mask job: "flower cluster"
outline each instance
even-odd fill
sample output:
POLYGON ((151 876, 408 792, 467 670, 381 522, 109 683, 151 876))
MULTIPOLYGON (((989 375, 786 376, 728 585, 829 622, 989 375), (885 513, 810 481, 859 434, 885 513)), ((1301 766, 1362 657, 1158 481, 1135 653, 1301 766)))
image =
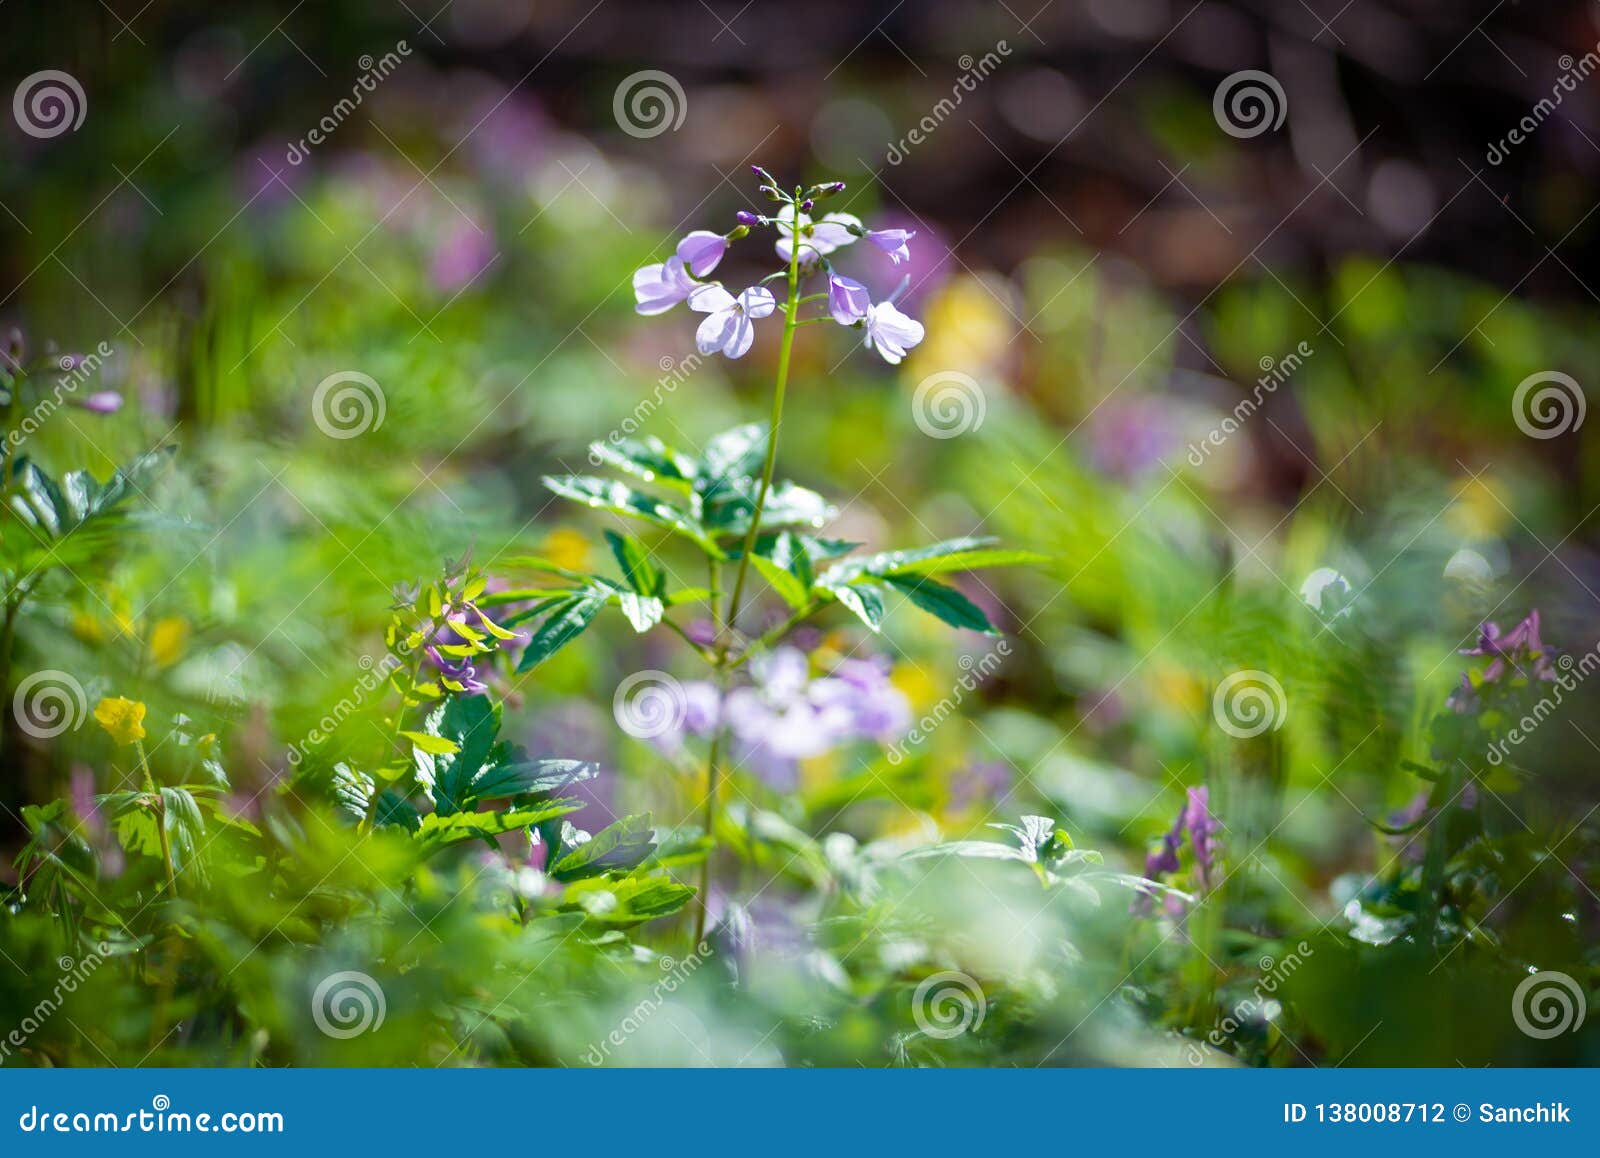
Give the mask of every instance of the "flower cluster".
MULTIPOLYGON (((1179 855, 1186 833, 1193 855, 1193 875, 1196 892, 1210 892, 1217 884, 1219 845, 1217 834, 1221 826, 1210 812, 1208 786, 1187 789, 1185 802, 1170 830, 1163 834, 1160 848, 1147 855, 1145 876, 1153 881, 1181 870, 1179 855)), ((1168 915, 1176 918, 1182 915, 1182 901, 1177 895, 1168 893, 1165 904, 1168 915)), ((1150 912, 1150 897, 1142 895, 1134 904, 1135 912, 1150 912)))
POLYGON ((876 303, 866 285, 835 270, 832 255, 863 237, 895 265, 910 259, 909 242, 916 232, 899 229, 867 230, 857 216, 839 211, 814 217, 815 202, 843 191, 843 182, 832 182, 785 194, 759 165, 751 168, 765 183, 761 189, 782 208, 772 217, 741 210, 736 228, 725 234, 696 229, 680 241, 672 258, 642 267, 632 276, 637 312, 646 316, 664 313, 683 301, 694 311, 707 315, 697 328, 697 348, 702 355, 718 352, 729 358, 740 358, 752 347, 755 322, 783 309, 791 326, 801 321, 794 312, 805 302, 826 300, 826 316, 843 326, 863 330, 865 345, 896 365, 924 338, 924 327, 894 306, 895 293, 876 303), (763 227, 775 230, 774 250, 787 267, 760 280, 788 279, 788 302, 780 303, 762 283, 733 293, 719 281, 707 280, 723 259, 731 243, 763 227), (802 298, 799 288, 812 274, 826 277, 826 291, 802 298))
POLYGON ((724 725, 732 739, 734 756, 778 790, 791 790, 796 783, 799 761, 821 755, 847 743, 860 740, 887 742, 902 734, 911 723, 910 702, 888 679, 888 663, 880 659, 844 659, 827 676, 812 678, 808 658, 796 648, 784 646, 750 660, 752 684, 720 696, 714 684, 705 681, 686 684, 682 731, 662 738, 669 749, 682 746, 684 732, 705 740, 724 725))
POLYGON ((1503 691, 1519 679, 1524 682, 1557 680, 1554 658, 1556 651, 1543 643, 1540 633, 1540 612, 1533 608, 1528 616, 1510 630, 1504 632, 1491 620, 1480 625, 1476 646, 1460 650, 1462 655, 1493 658, 1474 683, 1469 673, 1462 673, 1460 686, 1449 696, 1448 706, 1459 714, 1473 713, 1480 708, 1485 691, 1498 685, 1503 691))

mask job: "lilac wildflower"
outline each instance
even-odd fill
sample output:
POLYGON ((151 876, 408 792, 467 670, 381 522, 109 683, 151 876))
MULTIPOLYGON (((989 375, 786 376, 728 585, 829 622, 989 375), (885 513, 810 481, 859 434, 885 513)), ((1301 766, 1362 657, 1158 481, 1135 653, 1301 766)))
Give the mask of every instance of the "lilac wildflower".
POLYGON ((704 230, 695 230, 684 237, 677 246, 676 255, 696 278, 703 278, 715 269, 728 248, 728 241, 725 236, 704 230))
POLYGON ((681 257, 675 256, 662 263, 646 266, 636 271, 633 277, 633 287, 636 299, 636 311, 642 315, 651 316, 666 312, 680 302, 685 301, 696 288, 696 284, 689 275, 684 261, 681 257))
POLYGON ((889 256, 893 264, 898 265, 903 261, 909 261, 911 256, 907 242, 916 236, 915 232, 902 229, 869 230, 866 234, 866 239, 889 256))
POLYGON ((859 282, 839 274, 830 273, 828 283, 828 299, 829 311, 834 320, 841 325, 850 326, 864 320, 871 305, 870 296, 866 287, 859 282))
MULTIPOLYGON (((1214 889, 1221 883, 1218 878, 1220 843, 1217 836, 1221 826, 1210 811, 1208 786, 1187 789, 1184 804, 1172 826, 1162 837, 1160 848, 1147 855, 1145 876, 1153 881, 1175 874, 1181 870, 1179 854, 1186 835, 1193 857, 1193 878, 1196 891, 1204 893, 1214 889)), ((1133 904, 1133 912, 1147 915, 1152 909, 1150 897, 1142 894, 1133 904)), ((1173 917, 1182 916, 1181 902, 1170 894, 1164 908, 1173 917)))
POLYGON ((890 302, 880 302, 869 307, 865 319, 867 347, 876 349, 890 365, 898 364, 905 356, 908 350, 921 342, 925 332, 923 325, 900 312, 890 302))
MULTIPOLYGON (((800 243, 800 260, 804 262, 832 253, 838 249, 853 243, 862 227, 859 218, 847 213, 830 213, 815 222, 803 211, 798 216, 800 243)), ((775 244, 776 254, 786 262, 790 260, 796 231, 794 219, 781 215, 773 221, 780 235, 775 244)))
POLYGON ((708 284, 697 288, 689 299, 690 309, 710 315, 698 327, 696 336, 697 348, 701 354, 719 352, 732 359, 740 358, 751 348, 754 336, 753 320, 769 316, 777 307, 771 291, 759 286, 745 289, 736 298, 720 286, 708 284))

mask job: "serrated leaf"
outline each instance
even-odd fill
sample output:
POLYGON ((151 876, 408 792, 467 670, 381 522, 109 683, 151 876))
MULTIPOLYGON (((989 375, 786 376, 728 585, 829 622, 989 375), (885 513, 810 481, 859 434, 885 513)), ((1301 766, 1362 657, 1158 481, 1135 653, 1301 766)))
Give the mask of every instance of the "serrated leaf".
POLYGON ((644 633, 661 621, 665 608, 662 599, 652 596, 643 596, 630 592, 624 592, 617 596, 621 609, 637 633, 644 633))
POLYGON ((984 613, 964 595, 956 589, 923 577, 903 577, 889 576, 884 580, 892 587, 903 592, 915 606, 954 627, 972 630, 988 634, 997 634, 984 613))
POLYGON ((645 481, 681 488, 690 486, 699 468, 693 458, 682 454, 651 435, 641 439, 620 439, 613 441, 597 441, 590 444, 591 460, 597 459, 645 481))
POLYGON ((774 561, 758 555, 752 555, 751 561, 758 571, 789 606, 796 610, 804 608, 809 602, 809 590, 801 580, 774 561))
POLYGON ((499 812, 462 812, 444 816, 434 812, 422 818, 415 835, 425 852, 432 853, 463 841, 489 839, 507 832, 523 829, 576 811, 584 806, 580 800, 553 800, 532 808, 522 808, 499 812))
POLYGON ((494 754, 499 726, 499 709, 485 696, 452 696, 430 711, 425 721, 426 736, 454 743, 454 752, 434 752, 418 746, 414 751, 417 778, 442 816, 463 810, 469 802, 471 785, 494 754))
POLYGON ((880 630, 885 608, 880 587, 874 584, 843 584, 834 586, 819 584, 871 629, 875 632, 880 630))
POLYGON ((700 478, 704 481, 745 478, 755 475, 762 467, 767 447, 767 427, 763 424, 752 423, 741 425, 713 436, 708 442, 703 452, 700 478))
POLYGON ((590 593, 559 603, 534 633, 526 647, 516 670, 519 674, 532 669, 578 637, 593 621, 609 600, 609 593, 590 593))
POLYGON ((553 792, 593 778, 598 774, 598 764, 570 759, 545 759, 534 761, 510 761, 487 768, 471 783, 471 795, 478 799, 534 795, 553 792))
POLYGON ((418 749, 433 755, 452 755, 459 751, 458 745, 446 738, 421 732, 402 730, 399 734, 413 743, 418 749))
POLYGON ((695 519, 681 508, 617 481, 587 476, 546 476, 543 481, 547 488, 557 494, 592 507, 647 521, 685 535, 710 550, 718 550, 695 519))
POLYGON ((631 590, 639 595, 660 597, 665 587, 665 574, 653 560, 648 550, 638 538, 630 534, 607 529, 604 534, 625 581, 631 590))
POLYGON ((625 871, 634 867, 655 851, 654 832, 650 813, 624 817, 587 840, 572 847, 547 868, 547 874, 559 881, 570 881, 609 872, 625 871))

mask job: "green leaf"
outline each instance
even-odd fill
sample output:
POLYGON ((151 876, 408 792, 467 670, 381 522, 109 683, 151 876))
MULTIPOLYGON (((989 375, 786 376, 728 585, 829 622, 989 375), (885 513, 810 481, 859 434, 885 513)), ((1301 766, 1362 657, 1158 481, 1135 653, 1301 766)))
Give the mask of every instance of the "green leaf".
POLYGON ((515 761, 498 764, 483 771, 471 784, 471 795, 478 800, 515 796, 528 796, 553 792, 595 777, 598 773, 598 764, 570 759, 545 759, 534 761, 515 761))
POLYGON ((924 578, 889 576, 885 581, 896 589, 902 591, 915 606, 952 626, 990 634, 998 634, 983 612, 964 595, 955 589, 924 578))
POLYGON ((753 477, 761 469, 767 448, 767 429, 765 424, 750 423, 741 425, 713 436, 708 442, 703 453, 700 477, 704 482, 753 477))
POLYGON ((752 555, 751 561, 758 571, 791 608, 798 610, 809 604, 809 592, 807 587, 801 580, 774 561, 758 555, 752 555))
POLYGON ((688 490, 699 468, 693 459, 667 446, 654 436, 641 439, 620 439, 613 441, 597 441, 590 444, 591 461, 597 459, 645 481, 688 490))
POLYGON ((582 912, 588 919, 614 925, 629 925, 666 916, 681 910, 696 890, 665 877, 630 877, 619 880, 599 878, 573 882, 564 891, 561 903, 563 908, 582 912))
POLYGON ((451 740, 414 731, 402 730, 399 734, 403 737, 410 740, 415 746, 423 751, 433 755, 452 755, 459 751, 459 747, 451 740))
POLYGON ((864 575, 883 577, 937 574, 1008 565, 1035 564, 1048 561, 1048 557, 1025 551, 994 549, 989 546, 997 540, 990 538, 963 537, 939 542, 920 548, 886 552, 843 562, 830 569, 826 577, 836 581, 846 581, 864 575))
POLYGON ((625 592, 617 596, 618 602, 623 612, 637 633, 644 633, 661 621, 665 608, 662 599, 652 596, 644 596, 630 592, 625 592))
POLYGON ((559 881, 570 881, 609 872, 625 871, 636 866, 655 851, 654 831, 650 814, 646 813, 623 818, 587 840, 574 845, 546 869, 548 875, 559 881))
POLYGON ((435 813, 423 817, 414 835, 428 854, 464 841, 493 838, 504 833, 519 830, 579 810, 584 802, 564 799, 547 802, 536 807, 500 812, 461 812, 446 816, 435 813))
POLYGON ((485 696, 451 696, 430 711, 425 721, 426 735, 454 743, 454 752, 435 752, 419 747, 414 750, 417 778, 441 815, 448 815, 463 810, 469 802, 471 786, 494 752, 499 726, 499 709, 485 696))
POLYGON ((840 603, 851 611, 874 632, 879 631, 885 611, 881 587, 871 583, 831 585, 823 581, 818 584, 840 603))
POLYGON ((690 514, 671 504, 617 481, 585 476, 553 476, 544 478, 544 484, 556 494, 598 509, 608 510, 624 516, 642 519, 685 535, 709 550, 719 552, 700 525, 690 514))
POLYGON ((559 603, 535 632, 526 647, 516 670, 519 674, 532 669, 578 637, 593 621, 609 600, 609 593, 596 594, 592 592, 559 603))
POLYGON ((639 595, 659 597, 664 594, 666 577, 663 571, 653 560, 649 551, 636 536, 607 529, 604 534, 628 586, 639 595))

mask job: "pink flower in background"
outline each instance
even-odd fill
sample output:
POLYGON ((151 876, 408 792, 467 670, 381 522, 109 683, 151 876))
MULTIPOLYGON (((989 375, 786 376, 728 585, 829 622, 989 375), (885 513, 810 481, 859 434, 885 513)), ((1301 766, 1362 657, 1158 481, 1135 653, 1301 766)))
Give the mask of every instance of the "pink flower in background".
POLYGON ((483 273, 496 257, 493 235, 487 229, 476 226, 457 217, 433 251, 430 273, 434 286, 447 292, 453 292, 470 284, 483 273))

